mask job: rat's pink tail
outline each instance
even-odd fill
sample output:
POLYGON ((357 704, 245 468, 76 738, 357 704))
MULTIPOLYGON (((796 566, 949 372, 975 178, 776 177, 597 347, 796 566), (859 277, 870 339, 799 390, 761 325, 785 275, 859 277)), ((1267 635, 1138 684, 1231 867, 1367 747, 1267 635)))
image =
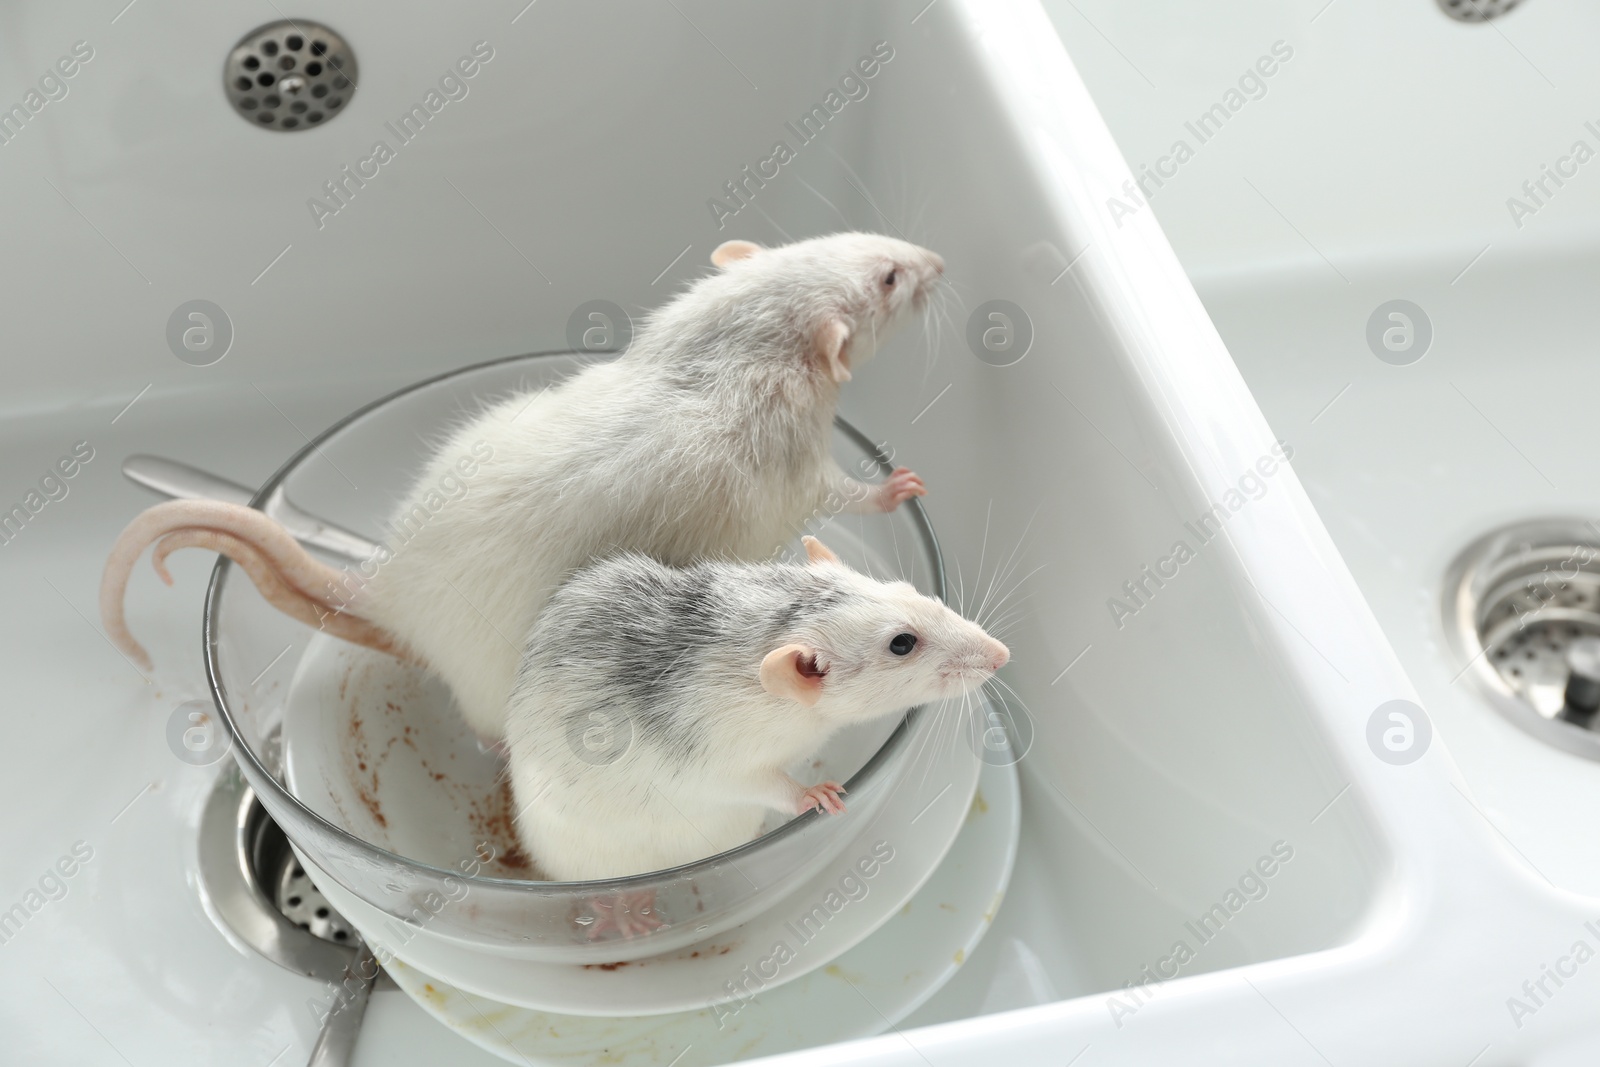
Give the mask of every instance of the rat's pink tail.
POLYGON ((202 547, 226 555, 244 570, 266 600, 293 618, 357 644, 400 655, 399 643, 380 627, 349 611, 333 594, 345 577, 340 571, 315 559, 280 525, 258 510, 221 501, 179 500, 154 505, 137 516, 119 535, 104 568, 99 597, 102 622, 111 641, 141 667, 151 667, 149 655, 129 631, 123 610, 126 587, 135 564, 145 548, 154 543, 153 565, 164 582, 173 583, 164 561, 171 552, 184 547, 202 547))

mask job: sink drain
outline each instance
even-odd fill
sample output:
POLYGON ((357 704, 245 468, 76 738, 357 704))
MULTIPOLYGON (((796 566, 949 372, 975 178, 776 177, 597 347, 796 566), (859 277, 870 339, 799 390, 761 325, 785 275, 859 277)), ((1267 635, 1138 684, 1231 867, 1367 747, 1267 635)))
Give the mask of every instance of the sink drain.
POLYGON ((1522 0, 1437 0, 1439 8, 1447 15, 1456 21, 1472 23, 1489 21, 1507 13, 1520 4, 1522 0))
POLYGON ((1600 640, 1600 528, 1585 520, 1550 520, 1516 525, 1491 533, 1467 548, 1448 574, 1444 609, 1447 631, 1463 669, 1496 708, 1526 731, 1572 752, 1600 760, 1600 734, 1589 728, 1593 723, 1595 646, 1600 640))
POLYGON ((253 125, 280 131, 308 130, 334 117, 347 104, 356 87, 357 67, 353 52, 342 37, 325 26, 302 20, 283 20, 260 26, 235 44, 224 64, 224 91, 236 111, 253 125))
POLYGON ((229 766, 219 777, 202 816, 199 846, 200 875, 206 898, 226 927, 253 950, 283 967, 326 982, 339 982, 355 957, 360 935, 329 905, 302 869, 284 834, 255 797, 235 766, 229 766))

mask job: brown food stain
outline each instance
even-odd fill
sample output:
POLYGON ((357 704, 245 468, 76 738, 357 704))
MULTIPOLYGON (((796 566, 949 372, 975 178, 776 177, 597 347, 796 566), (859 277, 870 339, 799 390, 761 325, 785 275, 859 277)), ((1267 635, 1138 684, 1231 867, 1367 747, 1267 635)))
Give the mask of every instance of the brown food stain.
MULTIPOLYGON (((378 761, 371 756, 369 743, 364 730, 364 721, 359 711, 352 708, 347 733, 351 754, 359 770, 352 778, 358 798, 379 827, 387 829, 388 821, 379 801, 380 777, 378 761)), ((352 668, 348 667, 341 682, 341 700, 352 675, 352 668)), ((388 755, 386 749, 382 756, 388 755)))
MULTIPOLYGON (((521 846, 515 827, 515 803, 509 780, 502 778, 486 793, 476 783, 459 780, 434 766, 437 755, 419 744, 423 732, 405 721, 409 699, 417 696, 404 686, 375 685, 368 664, 347 662, 339 691, 349 717, 345 750, 347 774, 359 801, 379 828, 389 829, 390 824, 381 799, 384 765, 398 743, 411 748, 422 771, 450 795, 450 802, 465 814, 478 842, 478 858, 484 861, 484 875, 514 878, 540 878, 537 867, 521 846), (366 725, 377 707, 386 718, 381 748, 375 743, 366 725), (365 693, 375 699, 370 707, 363 707, 365 693), (485 861, 484 848, 492 849, 485 861)), ((450 751, 447 758, 455 760, 458 753, 450 751)))
POLYGON ((533 869, 532 861, 522 849, 516 833, 515 820, 515 805, 509 780, 503 778, 489 797, 474 798, 469 818, 479 838, 494 849, 495 862, 510 871, 527 872, 533 869))
MULTIPOLYGON (((736 947, 736 943, 731 943, 721 946, 709 946, 704 949, 704 954, 708 956, 714 955, 719 956, 726 955, 736 947)), ((696 949, 689 954, 689 958, 700 958, 702 955, 702 950, 696 949)))

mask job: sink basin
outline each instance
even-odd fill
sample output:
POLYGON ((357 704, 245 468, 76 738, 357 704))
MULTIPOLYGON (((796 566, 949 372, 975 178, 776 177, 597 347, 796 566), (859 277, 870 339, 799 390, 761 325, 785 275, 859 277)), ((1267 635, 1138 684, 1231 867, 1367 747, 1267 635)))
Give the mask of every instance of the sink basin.
POLYGON ((1452 287, 1449 277, 1465 263, 1442 257, 1430 264, 1398 270, 1352 291, 1334 291, 1315 276, 1258 278, 1249 288, 1220 285, 1208 290, 1210 307, 1272 425, 1298 438, 1297 471, 1457 762, 1479 811, 1523 862, 1554 884, 1589 897, 1600 897, 1600 829, 1588 814, 1600 800, 1600 764, 1519 729, 1496 711, 1451 639, 1445 612, 1451 565, 1476 539, 1516 523, 1598 513, 1600 481, 1590 460, 1595 438, 1588 400, 1600 386, 1600 369, 1588 353, 1586 284, 1596 280, 1595 265, 1578 260, 1486 259, 1452 287), (1387 294, 1404 292, 1427 309, 1437 337, 1426 357, 1410 366, 1389 366, 1365 353, 1358 327, 1387 294), (1296 356, 1293 386, 1281 358, 1287 336, 1296 356), (1349 390, 1312 424, 1309 417, 1348 384, 1349 390))
MULTIPOLYGON (((180 559, 175 592, 140 574, 129 613, 160 665, 147 679, 84 629, 104 548, 145 497, 115 478, 121 455, 162 452, 251 484, 344 412, 413 381, 490 358, 567 347, 600 301, 621 321, 659 305, 732 237, 772 244, 842 229, 882 230, 934 248, 947 261, 952 329, 910 328, 844 387, 841 415, 881 436, 928 481, 927 509, 964 605, 1005 615, 1025 818, 1015 878, 989 935, 939 994, 883 1036, 818 1052, 832 1063, 1572 1063, 1596 1051, 1592 974, 1526 993, 1583 938, 1599 945, 1593 764, 1536 742, 1455 680, 1439 601, 1450 561, 1489 529, 1528 517, 1594 513, 1583 429, 1596 374, 1584 352, 1593 266, 1552 236, 1517 243, 1502 201, 1549 153, 1521 126, 1505 142, 1536 153, 1495 169, 1481 231, 1449 227, 1458 189, 1404 180, 1386 201, 1381 153, 1342 168, 1304 127, 1309 168, 1277 153, 1299 116, 1320 116, 1354 143, 1366 113, 1381 147, 1395 120, 1349 86, 1369 61, 1390 98, 1443 106, 1415 78, 1455 86, 1451 131, 1482 126, 1460 71, 1477 68, 1526 102, 1550 91, 1517 55, 1583 83, 1577 48, 1594 17, 1539 0, 1486 27, 1454 23, 1420 0, 1394 19, 1355 0, 1306 11, 960 0, 815 8, 698 1, 608 11, 553 3, 406 18, 362 2, 324 16, 361 56, 361 93, 317 129, 269 133, 240 120, 215 90, 222 56, 250 28, 222 9, 180 16, 141 4, 120 14, 71 88, 4 150, 19 190, 8 214, 12 347, 52 356, 18 363, 3 406, 7 484, 22 488, 82 438, 101 456, 9 546, 0 588, 39 609, 0 622, 19 665, 15 699, 63 716, 21 716, 0 777, 0 803, 41 815, 4 842, 27 876, 81 837, 96 850, 83 879, 9 947, 0 1000, 18 1006, 18 1055, 47 1058, 66 1032, 84 1057, 139 1062, 263 1062, 309 1049, 316 989, 230 943, 193 892, 188 834, 216 769, 175 760, 161 733, 180 702, 203 694, 196 620, 208 566, 180 559), (469 86, 330 216, 306 206, 480 40, 491 52, 469 86), (1276 73, 1152 196, 1128 190, 1265 55, 1276 73), (167 349, 167 318, 192 299, 211 300, 233 324, 226 357, 202 367, 167 349), (1423 308, 1434 330, 1423 359, 1387 362, 1367 346, 1368 319, 1393 299, 1423 308), (1357 177, 1372 209, 1338 191, 1357 177)), ((375 996, 358 1063, 489 1062, 394 993, 375 996)), ((82 34, 70 14, 32 6, 16 55, 45 55, 82 34)), ((1582 127, 1538 121, 1558 149, 1582 127)), ((4 63, 23 86, 45 60, 4 63)), ((1549 210, 1586 203, 1576 183, 1549 210)))

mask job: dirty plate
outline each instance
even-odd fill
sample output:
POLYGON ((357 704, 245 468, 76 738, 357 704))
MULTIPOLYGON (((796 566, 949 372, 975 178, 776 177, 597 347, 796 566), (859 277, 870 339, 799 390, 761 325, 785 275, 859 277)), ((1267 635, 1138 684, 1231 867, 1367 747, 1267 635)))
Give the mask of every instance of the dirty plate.
MULTIPOLYGON (((472 1042, 510 1061, 536 1067, 548 1064, 701 1067, 879 1034, 911 1014, 953 976, 987 931, 1004 895, 1016 854, 1020 824, 1019 792, 1015 767, 985 766, 959 836, 944 860, 916 896, 873 935, 830 964, 775 989, 763 985, 760 974, 722 965, 726 979, 748 990, 738 1000, 694 1011, 632 1018, 598 1018, 536 1011, 468 993, 397 961, 389 969, 395 980, 424 1010, 472 1042)), ((785 940, 797 957, 808 949, 792 934, 785 940)))
POLYGON ((628 1017, 689 1011, 739 995, 731 983, 750 970, 768 991, 828 964, 880 928, 925 884, 959 835, 979 781, 982 764, 960 737, 954 717, 962 712, 958 705, 927 709, 941 718, 919 749, 911 753, 905 775, 876 814, 865 816, 842 850, 767 911, 723 933, 709 930, 691 946, 648 958, 577 965, 505 956, 428 935, 427 927, 402 925, 351 893, 307 861, 306 866, 331 903, 378 949, 466 992, 524 1008, 575 1015, 628 1017))

